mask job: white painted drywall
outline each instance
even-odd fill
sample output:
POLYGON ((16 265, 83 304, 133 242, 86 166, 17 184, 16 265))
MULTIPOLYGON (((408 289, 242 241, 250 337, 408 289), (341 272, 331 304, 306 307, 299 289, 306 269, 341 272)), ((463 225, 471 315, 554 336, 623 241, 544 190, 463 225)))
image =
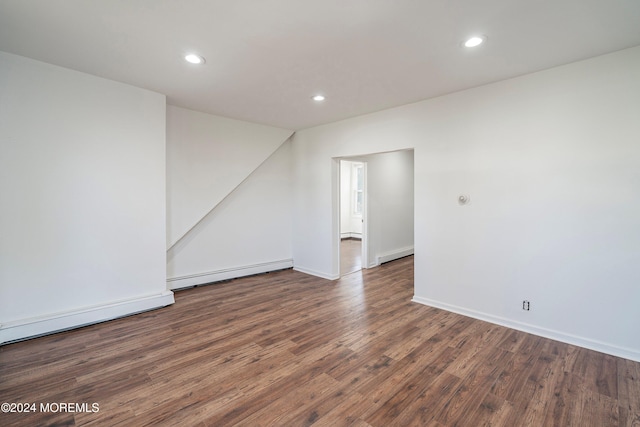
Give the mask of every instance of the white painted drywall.
POLYGON ((375 154, 364 157, 367 164, 367 192, 368 214, 367 218, 369 223, 368 233, 369 247, 367 265, 372 266, 379 264, 379 257, 397 258, 412 252, 414 244, 414 158, 412 149, 392 152, 375 154))
MULTIPOLYGON (((191 285, 206 283, 217 280, 245 275, 244 272, 254 273, 292 266, 291 153, 291 142, 287 141, 234 191, 184 239, 167 253, 167 274, 171 284, 181 288, 184 283, 191 285)), ((212 168, 216 163, 216 159, 211 159, 212 168)))
MULTIPOLYGON (((84 313, 83 322, 93 320, 85 313, 115 304, 120 305, 139 299, 167 296, 165 274, 165 96, 156 93, 10 54, 0 52, 0 324, 0 336, 5 327, 28 324, 36 319, 41 323, 49 318, 84 313)), ((48 331, 46 325, 36 330, 42 333, 48 331)), ((22 338, 19 333, 11 335, 10 339, 22 338)))
POLYGON ((179 239, 237 186, 287 139, 294 131, 225 118, 169 105, 167 111, 167 249, 179 239))
POLYGON ((167 252, 167 275, 170 287, 175 288, 280 268, 292 265, 291 228, 291 148, 288 139, 292 131, 274 128, 169 106, 167 117, 167 167, 169 224, 181 232, 170 237, 174 242, 184 230, 193 227, 200 219, 205 218, 167 252))
POLYGON ((622 356, 640 360, 640 310, 636 309, 640 296, 640 142, 640 46, 615 53, 430 100, 297 132, 294 138, 294 264, 297 269, 325 277, 336 277, 338 265, 332 249, 340 225, 331 208, 338 196, 334 158, 409 148, 415 148, 415 300, 622 356), (461 207, 456 201, 460 194, 470 195, 470 204, 461 207), (523 299, 531 300, 531 312, 521 310, 523 299))

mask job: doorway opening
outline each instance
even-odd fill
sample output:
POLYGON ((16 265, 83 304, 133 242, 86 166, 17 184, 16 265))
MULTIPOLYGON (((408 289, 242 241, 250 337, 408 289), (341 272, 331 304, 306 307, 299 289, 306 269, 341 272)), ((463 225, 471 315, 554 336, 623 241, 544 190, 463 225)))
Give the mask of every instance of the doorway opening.
POLYGON ((333 159, 332 224, 332 248, 333 277, 337 278, 364 269, 372 268, 384 263, 414 254, 414 149, 393 151, 375 153, 333 159))
POLYGON ((366 163, 361 161, 341 160, 340 165, 340 269, 340 276, 353 273, 361 270, 363 265, 363 243, 366 239, 364 227, 366 212, 365 207, 366 163))

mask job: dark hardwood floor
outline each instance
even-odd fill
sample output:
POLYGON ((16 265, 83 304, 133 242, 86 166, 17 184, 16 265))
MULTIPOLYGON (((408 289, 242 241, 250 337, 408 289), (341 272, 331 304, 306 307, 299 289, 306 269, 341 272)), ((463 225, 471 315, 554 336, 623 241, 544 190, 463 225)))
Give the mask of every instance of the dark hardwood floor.
POLYGON ((337 281, 327 281, 289 270, 177 292, 174 306, 101 324, 0 347, 0 402, 27 403, 98 403, 100 412, 67 412, 0 413, 0 426, 84 425, 109 426, 229 426, 233 425, 316 426, 640 426, 640 364, 546 339, 410 302, 413 291, 413 256, 370 269, 348 275, 337 281))

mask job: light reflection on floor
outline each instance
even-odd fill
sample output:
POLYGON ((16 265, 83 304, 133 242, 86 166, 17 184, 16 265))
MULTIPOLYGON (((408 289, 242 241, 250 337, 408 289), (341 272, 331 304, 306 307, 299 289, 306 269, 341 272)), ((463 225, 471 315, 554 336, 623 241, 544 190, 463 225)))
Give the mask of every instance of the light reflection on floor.
POLYGON ((340 253, 340 274, 343 276, 361 270, 362 266, 361 257, 361 240, 345 239, 341 240, 340 253))

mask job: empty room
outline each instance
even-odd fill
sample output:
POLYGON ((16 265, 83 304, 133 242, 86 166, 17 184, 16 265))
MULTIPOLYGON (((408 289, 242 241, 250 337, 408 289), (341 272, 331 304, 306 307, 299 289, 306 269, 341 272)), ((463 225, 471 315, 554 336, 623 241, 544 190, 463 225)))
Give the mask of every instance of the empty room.
POLYGON ((342 1, 0 0, 0 426, 9 426, 459 426, 640 426, 640 24, 640 3, 634 0, 342 1))

